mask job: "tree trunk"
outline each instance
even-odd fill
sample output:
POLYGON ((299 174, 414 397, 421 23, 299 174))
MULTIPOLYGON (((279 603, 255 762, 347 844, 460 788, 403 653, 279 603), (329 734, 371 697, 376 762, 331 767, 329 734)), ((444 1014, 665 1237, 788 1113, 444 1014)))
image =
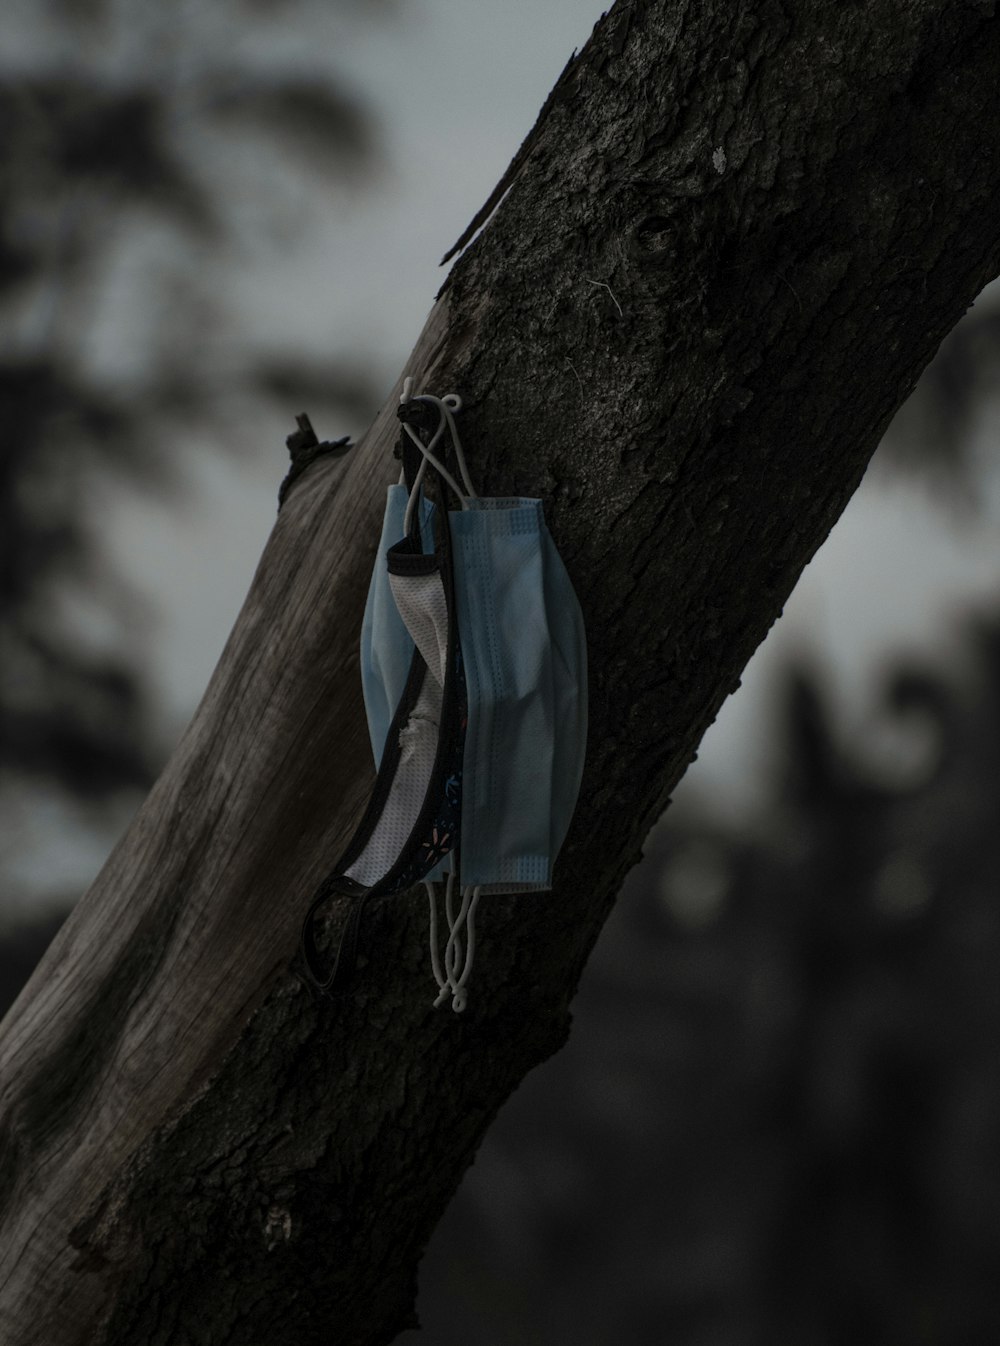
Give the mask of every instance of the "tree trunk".
POLYGON ((0 1339, 12 1346, 278 1346, 388 1342, 413 1320, 416 1262, 492 1117, 525 1073, 566 1040, 572 991, 620 884, 711 720, 858 483, 881 433, 945 334, 1000 265, 1000 23, 993 4, 938 0, 735 4, 729 0, 620 0, 563 75, 509 177, 504 203, 446 282, 407 368, 422 389, 463 394, 462 434, 482 493, 540 495, 586 613, 591 661, 590 746, 581 800, 552 894, 484 899, 473 994, 465 1016, 432 1010, 422 894, 377 903, 364 923, 363 966, 347 998, 317 1003, 291 968, 304 908, 356 823, 373 780, 358 675, 357 638, 395 439, 397 387, 361 444, 345 462, 317 463, 289 495, 203 704, 149 799, 5 1021, 0 1039, 0 1339))

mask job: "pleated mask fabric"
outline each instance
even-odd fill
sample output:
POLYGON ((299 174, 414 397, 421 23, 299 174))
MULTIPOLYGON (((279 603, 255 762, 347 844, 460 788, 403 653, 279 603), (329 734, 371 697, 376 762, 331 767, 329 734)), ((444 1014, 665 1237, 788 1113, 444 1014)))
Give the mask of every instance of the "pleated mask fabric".
POLYGON ((450 519, 454 551, 456 603, 468 698, 468 724, 464 754, 464 794, 461 845, 461 881, 486 893, 550 889, 553 865, 566 834, 579 791, 585 753, 587 726, 586 648, 582 613, 567 573, 545 523, 541 500, 522 498, 476 499, 450 519))

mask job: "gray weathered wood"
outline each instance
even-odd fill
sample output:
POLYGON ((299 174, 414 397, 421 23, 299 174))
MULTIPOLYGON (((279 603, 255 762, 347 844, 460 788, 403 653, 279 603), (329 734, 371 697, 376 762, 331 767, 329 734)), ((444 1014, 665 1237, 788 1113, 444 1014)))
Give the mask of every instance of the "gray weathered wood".
POLYGON ((382 905, 365 924, 366 963, 351 997, 318 1005, 289 970, 305 905, 362 809, 372 779, 358 682, 357 633, 391 461, 396 390, 353 457, 312 467, 277 520, 241 614, 196 717, 151 796, 4 1023, 0 1038, 0 1340, 13 1346, 261 1346, 388 1342, 411 1317, 418 1256, 495 1111, 529 1068, 563 1043, 575 983, 621 881, 719 706, 856 486, 883 429, 945 334, 999 266, 1000 26, 993 4, 936 0, 734 5, 728 0, 620 0, 565 74, 495 216, 452 273, 406 369, 428 388, 464 394, 463 435, 484 493, 540 494, 585 608, 592 657, 591 744, 581 803, 552 895, 493 899, 483 912, 473 998, 464 1018, 431 1010, 423 898, 416 894, 382 905))

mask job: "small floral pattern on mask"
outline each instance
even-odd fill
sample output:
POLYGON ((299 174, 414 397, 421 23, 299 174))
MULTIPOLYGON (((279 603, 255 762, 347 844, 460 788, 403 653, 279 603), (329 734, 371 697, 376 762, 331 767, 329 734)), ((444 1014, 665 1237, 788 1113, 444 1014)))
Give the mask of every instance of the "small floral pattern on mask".
POLYGON ((463 760, 468 717, 466 686, 460 643, 456 641, 454 669, 454 692, 457 704, 456 709, 457 729, 450 744, 445 772, 443 789, 424 838, 416 850, 411 861, 400 874, 392 888, 392 892, 400 892, 414 886, 456 847, 460 838, 461 826, 463 760))

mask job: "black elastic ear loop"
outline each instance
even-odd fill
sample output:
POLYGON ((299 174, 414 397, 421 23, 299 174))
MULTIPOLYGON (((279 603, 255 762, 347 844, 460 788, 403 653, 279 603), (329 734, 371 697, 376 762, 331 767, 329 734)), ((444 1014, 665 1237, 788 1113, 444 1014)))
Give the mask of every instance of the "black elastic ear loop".
MULTIPOLYGON (((328 996, 342 989, 349 980, 356 963, 361 923, 369 898, 375 895, 381 883, 355 895, 339 938, 333 966, 328 976, 323 977, 320 957, 314 934, 314 923, 318 912, 328 899, 338 894, 350 896, 329 880, 322 884, 313 899, 303 924, 300 947, 312 989, 321 995, 328 996)), ((401 430, 399 450, 403 464, 404 482, 411 493, 425 458, 407 433, 401 430)), ((415 399, 399 406, 397 413, 399 420, 411 424, 422 439, 432 436, 433 430, 427 424, 429 407, 415 399)), ((413 515, 409 538, 415 552, 422 553, 422 522, 418 508, 413 515)), ((445 485, 429 463, 445 509, 445 485)))
MULTIPOLYGON (((411 426, 425 443, 432 436, 432 429, 428 424, 429 405, 413 398, 397 407, 397 417, 401 424, 411 426)), ((404 479, 408 492, 412 492, 420 468, 425 458, 409 435, 401 427, 398 451, 402 460, 404 479)))
MULTIPOLYGON (((315 921, 320 907, 332 897, 344 894, 330 879, 321 884, 314 897, 303 923, 300 939, 300 950, 307 974, 306 980, 310 990, 320 996, 328 996, 345 977, 342 968, 352 966, 357 947, 357 928, 350 929, 350 919, 356 908, 352 907, 349 918, 339 939, 333 965, 328 975, 324 977, 320 955, 314 932, 315 921)), ((363 904, 366 895, 362 894, 357 898, 357 905, 363 904)))

